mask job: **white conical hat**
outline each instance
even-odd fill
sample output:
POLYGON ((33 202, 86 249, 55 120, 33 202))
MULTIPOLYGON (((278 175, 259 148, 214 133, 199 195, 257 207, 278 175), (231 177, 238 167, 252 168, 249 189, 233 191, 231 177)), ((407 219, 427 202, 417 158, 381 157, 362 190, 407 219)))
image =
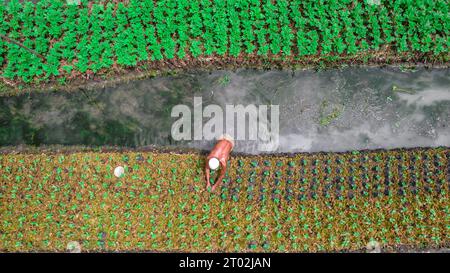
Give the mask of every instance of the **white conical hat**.
POLYGON ((114 174, 116 177, 120 177, 123 176, 125 169, 124 171, 124 167, 120 166, 116 167, 114 170, 114 174))
POLYGON ((215 170, 219 168, 220 163, 218 159, 214 157, 210 159, 209 158, 208 164, 210 169, 215 170))

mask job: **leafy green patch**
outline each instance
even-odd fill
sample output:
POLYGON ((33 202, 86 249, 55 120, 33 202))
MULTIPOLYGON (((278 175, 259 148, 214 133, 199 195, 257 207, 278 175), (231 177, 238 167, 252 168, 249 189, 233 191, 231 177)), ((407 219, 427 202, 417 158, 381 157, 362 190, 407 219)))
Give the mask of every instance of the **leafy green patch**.
POLYGON ((219 1, 201 0, 169 0, 91 1, 81 0, 79 4, 58 0, 25 1, 11 0, 0 3, 0 33, 4 38, 0 38, 0 64, 2 77, 27 83, 34 83, 83 74, 87 75, 100 74, 113 68, 136 68, 147 62, 170 61, 182 65, 197 60, 228 57, 238 60, 254 59, 274 61, 309 60, 320 58, 327 62, 334 62, 354 56, 366 61, 377 54, 420 56, 433 56, 437 59, 448 60, 449 35, 449 19, 448 4, 446 0, 419 1, 389 0, 380 1, 380 5, 373 5, 366 0, 322 1, 313 0, 271 1, 249 0, 223 0, 219 1))
POLYGON ((342 153, 297 154, 289 156, 233 156, 230 161, 227 176, 221 188, 213 193, 206 191, 203 170, 204 158, 197 154, 158 153, 152 152, 88 152, 41 154, 0 154, 0 239, 0 251, 58 251, 73 250, 72 242, 79 242, 82 251, 233 251, 284 252, 350 250, 362 249, 376 241, 383 247, 401 245, 436 247, 448 245, 449 171, 449 148, 381 151, 357 151, 342 153), (114 168, 122 165, 126 171, 121 178, 114 177, 114 168))

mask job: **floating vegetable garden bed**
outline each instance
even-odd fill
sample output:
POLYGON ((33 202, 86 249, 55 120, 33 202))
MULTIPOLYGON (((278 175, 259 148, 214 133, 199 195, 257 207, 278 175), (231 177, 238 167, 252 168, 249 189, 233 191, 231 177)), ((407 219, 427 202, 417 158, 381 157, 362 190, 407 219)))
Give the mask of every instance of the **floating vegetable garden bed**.
POLYGON ((275 251, 281 252, 355 250, 363 248, 371 241, 377 241, 383 246, 409 245, 416 247, 439 247, 449 244, 448 229, 450 169, 450 150, 445 148, 375 151, 264 156, 233 156, 225 183, 219 191, 210 193, 204 189, 203 171, 204 157, 198 154, 181 154, 165 152, 118 152, 14 153, 0 154, 0 251, 64 251, 69 242, 78 241, 84 251, 275 251), (115 166, 125 166, 125 175, 119 179, 113 175, 115 166))
POLYGON ((447 0, 396 0, 392 1, 354 0, 327 1, 319 0, 270 1, 254 0, 177 0, 81 1, 81 5, 69 4, 60 0, 41 0, 35 4, 29 1, 12 0, 0 5, 0 58, 1 78, 15 82, 36 83, 59 79, 60 83, 82 76, 94 77, 128 68, 137 70, 188 67, 202 67, 211 64, 217 67, 229 65, 243 66, 251 64, 262 66, 321 65, 328 62, 360 63, 371 62, 385 64, 404 61, 446 63, 448 59, 450 13, 447 0))

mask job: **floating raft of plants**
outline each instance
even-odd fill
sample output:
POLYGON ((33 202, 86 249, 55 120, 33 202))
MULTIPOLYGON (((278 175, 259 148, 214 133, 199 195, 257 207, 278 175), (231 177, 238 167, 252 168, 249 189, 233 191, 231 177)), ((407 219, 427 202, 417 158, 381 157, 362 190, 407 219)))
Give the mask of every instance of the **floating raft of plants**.
POLYGON ((150 69, 190 67, 202 67, 212 64, 216 67, 223 67, 228 65, 283 66, 323 65, 327 63, 380 63, 384 64, 404 62, 448 63, 448 57, 450 21, 448 0, 348 0, 334 1, 312 0, 282 0, 272 1, 250 0, 157 0, 120 0, 86 1, 40 0, 36 2, 14 0, 8 1, 0 0, 0 76, 16 82, 37 83, 58 79, 61 84, 68 79, 102 76, 124 69, 134 68, 139 71, 150 69))
POLYGON ((281 252, 359 250, 374 240, 384 246, 442 247, 449 244, 448 229, 450 169, 450 148, 445 148, 358 152, 252 156, 236 155, 232 157, 228 174, 221 189, 213 193, 206 191, 203 176, 204 156, 196 153, 146 152, 132 151, 120 152, 14 153, 0 154, 0 251, 64 251, 71 240, 79 242, 83 251, 273 251, 281 252), (114 176, 115 166, 124 166, 125 174, 119 178, 114 176))

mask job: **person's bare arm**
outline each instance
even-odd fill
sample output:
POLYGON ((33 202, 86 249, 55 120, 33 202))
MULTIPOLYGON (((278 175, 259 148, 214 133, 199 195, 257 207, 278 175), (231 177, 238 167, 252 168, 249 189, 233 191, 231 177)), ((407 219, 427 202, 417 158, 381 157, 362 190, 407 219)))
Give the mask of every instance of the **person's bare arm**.
POLYGON ((210 170, 207 164, 205 166, 205 173, 207 184, 206 189, 209 190, 207 189, 211 187, 210 178, 210 170))
POLYGON ((221 168, 219 177, 218 177, 216 182, 212 188, 212 191, 216 191, 214 190, 221 185, 225 176, 226 172, 226 162, 221 168))

